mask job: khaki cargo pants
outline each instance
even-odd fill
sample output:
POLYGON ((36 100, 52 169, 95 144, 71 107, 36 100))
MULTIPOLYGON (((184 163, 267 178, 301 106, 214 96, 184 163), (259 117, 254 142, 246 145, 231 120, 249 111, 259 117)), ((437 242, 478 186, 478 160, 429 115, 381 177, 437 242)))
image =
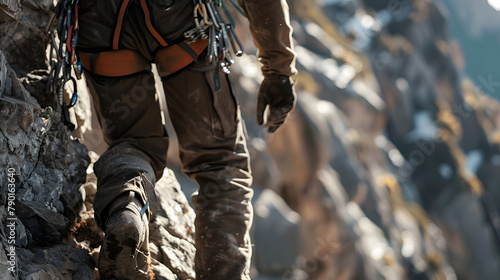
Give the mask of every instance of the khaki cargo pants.
MULTIPOLYGON (((202 72, 187 67, 172 75, 162 78, 169 114, 179 140, 181 158, 184 172, 199 184, 199 190, 193 197, 193 204, 197 215, 195 222, 196 229, 195 238, 197 251, 195 262, 197 279, 250 279, 248 274, 251 254, 249 231, 252 221, 252 208, 250 202, 253 193, 250 188, 251 177, 244 125, 228 79, 225 75, 221 74, 222 91, 215 92, 213 78, 217 70, 202 72)), ((95 165, 95 172, 98 178, 98 189, 94 203, 95 217, 102 228, 106 219, 108 205, 122 193, 133 190, 146 202, 148 198, 147 192, 161 176, 166 164, 168 137, 162 123, 159 106, 155 98, 155 83, 150 68, 138 73, 122 77, 108 77, 95 75, 89 71, 85 71, 94 106, 103 129, 104 137, 110 146, 95 165)), ((118 12, 122 0, 80 0, 80 29, 78 47, 79 51, 92 52, 110 50, 118 12)), ((193 0, 148 0, 147 4, 151 13, 151 23, 166 41, 173 41, 182 37, 183 32, 192 27, 193 0)), ((120 40, 120 48, 138 51, 148 61, 153 62, 154 53, 161 47, 148 28, 139 0, 135 0, 129 6, 125 15, 120 40)), ((207 66, 206 59, 201 59, 194 67, 207 66)))

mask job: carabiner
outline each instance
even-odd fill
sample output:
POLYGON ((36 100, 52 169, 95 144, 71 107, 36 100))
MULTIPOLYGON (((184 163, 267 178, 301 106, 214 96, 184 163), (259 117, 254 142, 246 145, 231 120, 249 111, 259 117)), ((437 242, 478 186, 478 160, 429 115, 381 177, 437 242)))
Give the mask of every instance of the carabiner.
POLYGON ((76 80, 72 77, 69 77, 71 78, 65 80, 63 84, 61 86, 64 90, 64 87, 68 81, 72 81, 73 85, 73 93, 71 98, 70 101, 69 105, 66 107, 70 108, 74 106, 76 104, 78 96, 77 91, 77 84, 76 80))

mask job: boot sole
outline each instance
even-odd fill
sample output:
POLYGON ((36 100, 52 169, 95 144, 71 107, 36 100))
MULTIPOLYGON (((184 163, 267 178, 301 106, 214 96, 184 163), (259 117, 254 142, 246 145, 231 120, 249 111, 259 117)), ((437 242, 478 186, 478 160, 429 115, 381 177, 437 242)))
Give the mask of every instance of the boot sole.
POLYGON ((147 237, 148 231, 143 218, 142 220, 145 231, 141 237, 136 227, 132 224, 119 224, 121 223, 110 224, 107 230, 108 234, 105 238, 105 242, 103 243, 99 257, 99 271, 101 279, 130 280, 150 280, 149 271, 141 270, 138 266, 138 262, 139 258, 147 263, 146 267, 149 267, 150 262, 149 258, 149 254, 145 254, 141 252, 142 247, 147 247, 148 238, 147 237), (144 240, 140 244, 139 240, 144 240))

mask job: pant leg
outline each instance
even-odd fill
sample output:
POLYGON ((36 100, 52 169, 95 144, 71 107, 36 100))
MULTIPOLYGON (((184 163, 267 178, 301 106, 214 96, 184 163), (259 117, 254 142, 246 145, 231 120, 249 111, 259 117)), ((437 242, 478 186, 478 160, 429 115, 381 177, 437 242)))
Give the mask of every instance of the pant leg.
POLYGON ((197 249, 195 263, 197 279, 220 279, 231 280, 250 279, 249 274, 251 251, 249 232, 253 213, 250 201, 253 193, 250 187, 252 181, 249 165, 249 157, 243 123, 227 77, 221 74, 222 91, 213 93, 213 76, 216 70, 209 72, 201 72, 185 69, 171 77, 164 79, 163 84, 165 89, 167 104, 171 120, 179 140, 180 154, 184 172, 199 184, 199 189, 192 199, 196 214, 195 224, 196 228, 195 239, 197 249))
POLYGON ((154 77, 150 71, 146 71, 131 76, 115 78, 97 76, 86 73, 87 80, 95 109, 102 127, 105 141, 110 145, 109 149, 102 155, 95 165, 94 169, 98 180, 98 188, 94 204, 95 216, 98 223, 101 227, 104 225, 107 214, 106 207, 117 197, 123 193, 132 190, 138 194, 144 202, 149 199, 153 199, 153 188, 156 178, 160 178, 165 167, 168 145, 168 138, 162 123, 159 105, 155 98, 154 77))

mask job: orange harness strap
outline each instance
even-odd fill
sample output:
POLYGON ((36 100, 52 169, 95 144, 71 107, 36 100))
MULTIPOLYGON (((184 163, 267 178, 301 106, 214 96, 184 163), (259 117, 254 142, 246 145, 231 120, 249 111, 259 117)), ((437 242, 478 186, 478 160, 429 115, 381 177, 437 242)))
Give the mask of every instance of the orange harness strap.
POLYGON ((120 49, 122 50, 109 51, 94 53, 79 52, 79 56, 83 67, 95 74, 111 77, 117 77, 124 76, 140 72, 151 68, 151 66, 149 61, 138 52, 125 49, 120 49))
POLYGON ((164 77, 170 75, 187 66, 194 61, 197 60, 198 56, 204 51, 208 44, 208 42, 205 38, 204 40, 199 39, 189 45, 185 44, 191 39, 188 39, 183 42, 160 49, 156 54, 155 58, 155 62, 158 68, 159 76, 164 77))
POLYGON ((113 49, 115 50, 119 49, 119 42, 124 19, 124 16, 127 9, 131 1, 129 0, 123 0, 119 12, 115 29, 112 42, 113 49))
MULTIPOLYGON (((149 61, 136 51, 125 49, 101 52, 99 53, 88 53, 80 51, 79 56, 83 67, 87 70, 95 74, 103 76, 114 77, 126 76, 150 69, 151 66, 149 61)), ((198 40, 188 45, 186 43, 190 40, 188 39, 183 42, 160 49, 156 54, 155 59, 160 76, 165 77, 178 71, 195 61, 207 46, 207 40, 198 40)))
POLYGON ((149 9, 147 5, 146 0, 140 0, 141 6, 144 13, 145 22, 147 27, 150 32, 160 44, 160 45, 164 47, 168 46, 168 44, 153 26, 152 22, 151 21, 149 9))
MULTIPOLYGON (((119 45, 121 33, 124 21, 124 17, 126 12, 129 5, 132 1, 130 0, 122 0, 122 3, 120 7, 116 22, 116 26, 114 32, 112 40, 112 44, 113 50, 119 50, 119 45)), ((143 11, 146 25, 149 31, 159 43, 161 46, 165 47, 169 45, 158 32, 153 26, 152 21, 151 23, 150 12, 146 0, 140 0, 141 7, 143 11)))

